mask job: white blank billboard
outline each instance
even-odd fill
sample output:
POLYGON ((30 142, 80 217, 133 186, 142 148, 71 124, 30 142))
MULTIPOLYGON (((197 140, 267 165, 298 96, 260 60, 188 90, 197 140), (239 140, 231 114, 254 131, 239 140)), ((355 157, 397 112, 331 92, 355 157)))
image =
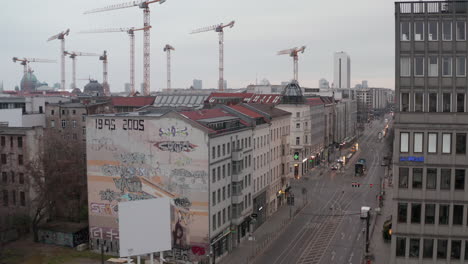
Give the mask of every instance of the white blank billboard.
POLYGON ((171 244, 170 208, 170 198, 157 198, 153 199, 126 202, 122 202, 118 204, 119 217, 119 221, 120 257, 124 257, 142 255, 157 252, 171 250, 171 244))

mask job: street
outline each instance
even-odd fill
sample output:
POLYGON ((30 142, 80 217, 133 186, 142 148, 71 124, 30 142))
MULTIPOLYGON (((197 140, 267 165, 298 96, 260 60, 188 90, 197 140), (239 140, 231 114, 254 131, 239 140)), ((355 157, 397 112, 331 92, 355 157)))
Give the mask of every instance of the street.
MULTIPOLYGON (((386 154, 385 137, 382 141, 378 139, 378 134, 385 126, 384 118, 372 122, 358 140, 360 150, 355 154, 341 171, 327 169, 322 175, 318 173, 304 177, 300 182, 292 180, 293 191, 296 196, 301 195, 300 191, 303 187, 307 188, 307 192, 309 204, 296 216, 285 230, 262 255, 256 258, 255 263, 269 263, 273 264, 294 263, 362 263, 364 257, 366 236, 366 220, 360 218, 360 212, 361 206, 369 206, 374 209, 378 206, 377 197, 380 191, 381 180, 384 176, 384 169, 381 165, 382 158, 386 154), (367 160, 367 172, 362 176, 354 176, 354 164, 360 157, 367 160)), ((376 213, 372 212, 371 222, 376 213)))

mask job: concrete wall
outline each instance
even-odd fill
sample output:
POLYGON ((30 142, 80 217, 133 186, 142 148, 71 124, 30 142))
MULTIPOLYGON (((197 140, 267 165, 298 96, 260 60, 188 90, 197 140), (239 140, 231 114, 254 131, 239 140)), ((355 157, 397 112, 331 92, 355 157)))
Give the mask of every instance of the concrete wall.
POLYGON ((204 257, 199 255, 201 251, 192 248, 203 248, 205 252, 209 252, 208 227, 209 186, 208 169, 208 137, 202 130, 183 119, 170 114, 160 119, 155 117, 99 116, 88 117, 86 121, 87 137, 87 166, 90 238, 93 248, 96 249, 96 239, 102 239, 109 247, 109 252, 116 254, 118 250, 119 233, 118 226, 118 202, 122 202, 161 197, 168 197, 175 200, 171 219, 173 232, 173 246, 183 249, 192 261, 204 257))

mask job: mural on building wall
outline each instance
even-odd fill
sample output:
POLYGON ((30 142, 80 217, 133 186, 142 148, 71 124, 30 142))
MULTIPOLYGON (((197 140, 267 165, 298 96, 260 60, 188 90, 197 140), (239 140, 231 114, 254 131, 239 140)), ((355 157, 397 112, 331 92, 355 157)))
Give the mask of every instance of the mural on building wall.
POLYGON ((194 261, 203 259, 209 250, 208 226, 208 150, 204 133, 187 122, 172 118, 165 118, 157 120, 144 119, 106 118, 97 117, 87 119, 87 147, 90 235, 92 245, 96 247, 101 243, 108 245, 110 253, 118 253, 118 203, 121 202, 162 197, 170 197, 174 202, 171 214, 173 251, 168 254, 176 258, 194 261))

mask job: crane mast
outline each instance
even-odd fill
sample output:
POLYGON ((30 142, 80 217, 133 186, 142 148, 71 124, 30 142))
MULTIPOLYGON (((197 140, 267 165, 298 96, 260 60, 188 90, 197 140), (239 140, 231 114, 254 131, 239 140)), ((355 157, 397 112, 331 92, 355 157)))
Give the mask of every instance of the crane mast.
POLYGON ((234 25, 235 21, 232 21, 225 25, 221 24, 210 26, 198 29, 191 32, 191 34, 200 33, 209 31, 213 31, 218 32, 219 42, 219 75, 218 86, 218 90, 223 91, 225 87, 224 86, 224 28, 228 27, 232 28, 234 25))
POLYGON ((92 53, 77 52, 71 51, 73 52, 64 51, 64 54, 70 56, 68 57, 72 59, 72 85, 73 89, 77 88, 76 83, 76 64, 77 56, 100 56, 100 54, 92 53))
POLYGON ((167 89, 170 90, 171 88, 171 60, 170 56, 171 50, 176 50, 171 45, 167 44, 166 45, 163 50, 163 51, 167 53, 167 89))
POLYGON ((98 58, 103 61, 103 86, 104 94, 107 96, 111 96, 110 89, 108 82, 108 66, 107 51, 104 50, 103 55, 98 58))
POLYGON ((66 89, 65 84, 65 36, 68 36, 70 31, 68 28, 67 30, 66 30, 55 35, 50 37, 47 41, 58 39, 61 41, 61 54, 60 52, 61 58, 61 89, 64 90, 66 89))
POLYGON ((143 41, 143 68, 144 92, 143 90, 144 95, 150 95, 150 79, 151 75, 150 68, 150 28, 151 30, 150 21, 150 13, 149 4, 155 3, 157 2, 161 4, 167 0, 141 0, 139 1, 134 1, 126 3, 108 6, 103 8, 99 8, 95 9, 85 12, 85 14, 100 12, 108 11, 117 9, 128 8, 137 6, 143 9, 144 38, 143 41))

